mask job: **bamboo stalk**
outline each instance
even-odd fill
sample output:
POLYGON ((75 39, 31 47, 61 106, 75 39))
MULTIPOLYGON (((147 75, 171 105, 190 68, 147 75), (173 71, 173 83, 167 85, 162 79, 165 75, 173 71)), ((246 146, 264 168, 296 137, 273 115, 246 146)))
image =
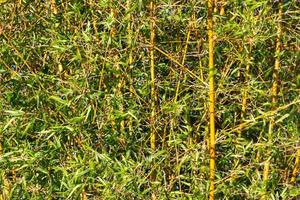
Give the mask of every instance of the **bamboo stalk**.
MULTIPOLYGON (((121 100, 120 104, 119 109, 122 114, 123 114, 124 111, 123 100, 120 99, 122 99, 122 92, 124 85, 125 81, 124 80, 121 76, 122 75, 118 75, 117 78, 120 78, 120 80, 117 86, 116 95, 118 98, 119 99, 121 100)), ((123 119, 122 119, 120 123, 120 131, 123 132, 124 132, 125 128, 125 123, 123 119)), ((119 58, 120 57, 116 56, 116 60, 115 61, 116 65, 115 66, 116 70, 120 71, 121 69, 120 70, 120 65, 118 64, 119 62, 118 63, 119 58)))
MULTIPOLYGON (((155 15, 154 17, 155 8, 154 1, 151 1, 150 4, 150 54, 150 66, 151 86, 151 114, 150 123, 151 125, 150 146, 153 152, 155 152, 156 148, 156 139, 155 120, 156 111, 155 107, 156 101, 155 80, 155 64, 154 57, 155 37, 155 15)), ((154 181, 156 180, 156 173, 154 169, 153 170, 151 176, 151 180, 154 181)), ((151 197, 152 200, 155 200, 156 198, 155 192, 152 192, 151 197)))
POLYGON ((91 10, 92 20, 92 25, 94 32, 94 34, 97 41, 98 38, 98 34, 99 36, 97 25, 97 20, 96 16, 94 12, 94 6, 95 2, 91 0, 89 0, 88 3, 89 6, 91 10))
POLYGON ((151 128, 150 145, 152 150, 155 151, 156 147, 156 139, 155 122, 155 115, 156 111, 155 106, 156 101, 155 82, 155 69, 154 56, 154 52, 155 40, 154 42, 155 36, 155 25, 154 12, 155 6, 153 1, 151 1, 150 4, 150 16, 151 20, 150 25, 150 66, 151 86, 151 121, 151 128))
POLYGON ((218 11, 218 0, 213 0, 213 5, 212 5, 214 9, 214 13, 217 13, 218 11))
POLYGON ((57 9, 55 0, 51 0, 51 10, 53 14, 57 14, 57 9))
MULTIPOLYGON (((248 59, 247 65, 246 63, 245 79, 245 86, 243 90, 242 106, 242 110, 241 117, 243 119, 246 112, 247 104, 248 92, 249 88, 250 72, 250 62, 248 59)), ((252 44, 250 43, 249 47, 250 51, 248 54, 248 58, 249 60, 250 58, 249 54, 251 54, 252 48, 252 44)))
POLYGON ((280 0, 279 5, 279 10, 278 25, 276 43, 275 62, 275 64, 273 74, 272 94, 272 99, 273 107, 276 102, 277 102, 278 84, 278 78, 279 80, 278 73, 281 66, 280 60, 281 46, 282 27, 283 6, 283 0, 280 0))
MULTIPOLYGON (((271 94, 272 92, 272 110, 276 109, 277 98, 278 88, 278 73, 281 65, 280 61, 281 45, 282 25, 283 5, 283 0, 280 0, 279 3, 278 24, 277 35, 276 40, 275 61, 272 80, 273 79, 272 89, 271 94)), ((264 188, 265 192, 263 195, 262 199, 266 199, 266 192, 267 188, 266 187, 266 182, 267 184, 270 168, 270 159, 268 159, 265 163, 264 167, 263 176, 264 188)), ((273 132, 275 123, 275 120, 273 116, 272 116, 269 123, 268 142, 270 143, 272 139, 273 132)))
POLYGON ((225 3, 224 0, 221 0, 220 3, 220 14, 222 17, 225 13, 225 11, 224 7, 225 3))
POLYGON ((5 176, 4 175, 2 182, 3 180, 2 193, 0 196, 0 200, 5 200, 10 199, 11 185, 11 184, 8 179, 7 180, 5 176))
MULTIPOLYGON (((130 8, 131 4, 131 0, 127 0, 126 3, 127 8, 128 12, 128 16, 129 20, 127 28, 127 43, 129 51, 128 59, 128 63, 129 69, 127 69, 131 71, 133 66, 133 62, 132 47, 132 25, 131 20, 132 20, 130 8)), ((132 97, 133 91, 133 86, 131 78, 129 80, 129 85, 130 97, 132 97)), ((131 116, 129 119, 128 126, 129 132, 132 132, 132 128, 133 120, 131 116)))
POLYGON ((215 102, 214 81, 214 69, 215 71, 214 64, 213 33, 213 0, 208 0, 208 27, 207 25, 208 31, 208 36, 209 58, 209 101, 210 123, 210 141, 209 145, 210 161, 210 187, 209 198, 210 200, 214 200, 215 184, 214 185, 215 175, 215 106, 215 102))
POLYGON ((295 184, 298 173, 300 162, 300 149, 298 149, 295 157, 295 161, 294 168, 292 174, 291 180, 291 184, 295 184))

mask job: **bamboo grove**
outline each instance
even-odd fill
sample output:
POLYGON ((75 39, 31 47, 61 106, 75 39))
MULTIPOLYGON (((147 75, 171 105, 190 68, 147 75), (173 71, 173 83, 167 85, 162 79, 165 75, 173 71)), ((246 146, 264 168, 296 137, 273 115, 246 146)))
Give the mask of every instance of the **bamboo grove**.
POLYGON ((300 168, 300 67, 300 2, 296 0, 191 0, 187 1, 159 0, 46 0, 0 0, 0 199, 211 199, 300 199, 300 168))

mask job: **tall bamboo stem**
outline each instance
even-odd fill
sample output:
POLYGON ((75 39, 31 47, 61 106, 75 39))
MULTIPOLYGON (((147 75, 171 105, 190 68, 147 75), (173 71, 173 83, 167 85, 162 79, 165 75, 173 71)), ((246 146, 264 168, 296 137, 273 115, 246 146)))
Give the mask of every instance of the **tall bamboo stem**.
MULTIPOLYGON (((155 121, 155 117, 156 111, 155 107, 156 101, 155 82, 155 67, 154 56, 154 52, 155 40, 154 42, 155 36, 155 18, 154 14, 155 10, 155 6, 153 1, 151 1, 150 4, 150 19, 151 17, 150 26, 150 66, 151 86, 151 116, 150 120, 151 126, 150 145, 153 152, 156 150, 156 138, 155 121)), ((151 176, 152 181, 155 181, 156 178, 156 174, 154 169, 153 172, 151 176)), ((151 195, 151 199, 154 200, 157 198, 154 191, 151 195)))
MULTIPOLYGON (((281 65, 280 61, 281 45, 282 25, 283 5, 283 0, 280 0, 279 3, 278 23, 276 42, 275 58, 275 62, 272 80, 273 78, 272 91, 272 109, 274 110, 276 107, 277 100, 278 86, 278 73, 281 65)), ((266 187, 266 182, 267 184, 270 168, 270 160, 268 159, 265 163, 264 167, 263 178, 265 190, 265 193, 266 193, 267 188, 266 187)), ((269 124, 268 141, 270 143, 272 138, 274 127, 275 121, 273 116, 270 120, 269 124)), ((265 194, 264 193, 263 198, 264 200, 266 198, 266 194, 265 194)))
POLYGON ((51 9, 53 13, 53 14, 57 14, 57 9, 55 0, 51 0, 51 9))
POLYGON ((209 198, 210 200, 214 200, 215 184, 214 185, 215 175, 215 106, 215 102, 214 81, 214 60, 213 33, 213 0, 208 0, 208 36, 209 58, 209 101, 210 123, 210 142, 209 146, 210 160, 210 187, 209 198))
POLYGON ((150 16, 151 20, 150 25, 150 66, 151 86, 151 121, 151 128, 150 145, 152 150, 155 151, 156 147, 156 133, 154 124, 155 118, 156 109, 155 108, 156 99, 155 86, 155 69, 154 56, 154 52, 155 40, 154 42, 155 36, 155 25, 154 12, 155 6, 153 1, 151 1, 150 4, 150 16))
POLYGON ((224 1, 226 0, 221 0, 220 3, 220 14, 222 17, 225 13, 225 7, 224 9, 225 2, 224 1))
POLYGON ((218 11, 218 0, 213 0, 213 5, 212 5, 214 9, 214 12, 217 13, 218 11))
MULTIPOLYGON (((131 20, 132 20, 130 8, 131 4, 131 0, 127 0, 126 3, 127 8, 128 12, 128 18, 129 20, 127 28, 127 43, 129 51, 128 59, 128 63, 129 69, 127 69, 131 71, 133 66, 132 67, 133 63, 132 46, 132 25, 131 20)), ((130 76, 129 83, 130 81, 129 87, 130 95, 132 98, 133 90, 132 80, 130 76)), ((128 124, 129 132, 132 132, 132 128, 133 120, 130 116, 128 124)), ((130 72, 129 74, 131 74, 130 72)))
POLYGON ((297 181, 296 180, 298 173, 300 162, 300 149, 298 149, 296 154, 294 168, 292 174, 291 180, 291 184, 293 184, 297 181))
MULTIPOLYGON (((243 119, 246 111, 247 105, 248 92, 249 88, 250 74, 250 62, 248 59, 247 65, 246 63, 245 79, 245 86, 243 91, 242 106, 242 111, 241 115, 243 119)), ((251 54, 252 46, 251 42, 249 46, 250 51, 249 54, 251 54)), ((250 58, 250 57, 248 54, 248 58, 249 60, 250 58)))

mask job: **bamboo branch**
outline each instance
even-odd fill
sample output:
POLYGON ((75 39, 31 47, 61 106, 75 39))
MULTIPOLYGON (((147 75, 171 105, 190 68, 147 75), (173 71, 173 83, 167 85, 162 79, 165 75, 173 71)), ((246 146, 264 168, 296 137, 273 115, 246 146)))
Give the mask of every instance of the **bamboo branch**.
POLYGON ((188 69, 189 68, 183 65, 173 57, 169 54, 162 50, 156 46, 153 48, 165 56, 171 61, 175 63, 177 65, 183 70, 186 72, 192 77, 199 80, 199 81, 205 85, 207 85, 202 79, 193 72, 192 71, 188 69))
POLYGON ((298 104, 300 103, 300 102, 299 98, 298 100, 292 102, 288 104, 277 108, 277 109, 270 111, 267 112, 254 118, 248 120, 238 125, 233 128, 231 128, 223 131, 226 133, 231 133, 236 132, 240 133, 242 131, 247 128, 249 128, 255 124, 260 120, 263 119, 267 119, 274 116, 274 115, 283 110, 284 110, 293 105, 298 104))

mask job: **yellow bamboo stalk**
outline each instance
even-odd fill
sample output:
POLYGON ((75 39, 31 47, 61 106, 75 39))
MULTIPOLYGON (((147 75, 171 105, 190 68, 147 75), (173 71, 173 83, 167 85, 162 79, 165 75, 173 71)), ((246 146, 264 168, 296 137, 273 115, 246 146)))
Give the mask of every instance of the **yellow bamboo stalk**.
MULTIPOLYGON (((150 66, 151 86, 151 114, 150 123, 151 125, 150 146, 153 152, 156 150, 156 138, 155 119, 156 110, 155 107, 156 101, 155 82, 155 64, 154 57, 155 37, 155 14, 154 16, 155 8, 154 1, 151 1, 150 4, 150 53, 150 66)), ((155 182, 156 177, 156 173, 154 169, 151 175, 151 180, 155 182)), ((152 192, 151 197, 152 200, 156 200, 156 197, 155 192, 152 192)))
POLYGON ((53 14, 57 14, 57 9, 55 0, 51 0, 51 10, 53 14))
POLYGON ((224 7, 225 3, 224 0, 221 0, 220 3, 220 14, 222 17, 225 13, 225 11, 224 7))
POLYGON ((95 36, 96 36, 96 39, 99 39, 97 38, 98 36, 97 20, 96 15, 94 13, 94 6, 95 2, 91 0, 89 0, 88 3, 90 7, 92 14, 92 24, 95 36))
POLYGON ((281 46, 282 25, 283 7, 283 0, 280 0, 279 7, 278 27, 277 31, 276 44, 275 60, 275 64, 273 74, 272 94, 272 99, 273 107, 276 102, 277 102, 278 84, 278 73, 281 66, 280 60, 281 46))
MULTIPOLYGON (((128 12, 128 18, 129 20, 127 28, 127 43, 129 51, 128 59, 128 63, 129 69, 130 71, 132 68, 133 63, 132 46, 132 27, 131 21, 132 19, 130 9, 131 4, 131 0, 127 0, 126 3, 127 8, 128 12)), ((133 120, 131 116, 129 119, 128 126, 129 132, 132 132, 132 128, 133 120)), ((129 80, 130 84, 129 87, 130 95, 132 98, 133 91, 133 87, 131 77, 129 80)))
POLYGON ((151 126, 150 145, 152 150, 155 151, 156 147, 156 139, 155 120, 155 115, 156 111, 155 106, 156 101, 155 84, 155 69, 154 56, 154 52, 155 40, 154 42, 155 36, 155 21, 154 14, 155 6, 153 1, 151 1, 150 4, 150 19, 151 17, 150 26, 150 66, 151 86, 151 121, 151 126))
POLYGON ((210 123, 210 141, 209 145, 210 161, 210 187, 209 198, 210 200, 214 200, 215 184, 214 185, 215 175, 215 106, 215 102, 214 81, 214 59, 213 32, 213 0, 208 0, 208 27, 207 25, 208 31, 208 36, 209 58, 209 101, 210 123))
POLYGON ((0 196, 0 200, 5 200, 10 199, 11 188, 11 184, 8 179, 6 179, 5 175, 3 179, 2 194, 0 196))
MULTIPOLYGON (((114 38, 116 34, 116 30, 115 26, 112 26, 110 30, 110 37, 113 38, 114 38)), ((114 20, 115 17, 115 12, 113 8, 112 3, 111 4, 110 13, 110 17, 111 15, 114 20)))
MULTIPOLYGON (((272 80, 273 78, 272 91, 272 110, 274 110, 276 105, 275 105, 277 101, 278 85, 278 73, 281 65, 280 61, 281 45, 282 25, 283 5, 283 0, 280 0, 279 3, 278 23, 278 25, 276 41, 275 62, 272 80)), ((268 159, 265 163, 264 167, 263 176, 263 181, 265 185, 267 183, 270 169, 270 160, 268 159)), ((274 117, 271 117, 269 124, 268 142, 271 142, 275 121, 274 117)), ((267 198, 266 197, 266 191, 265 192, 265 193, 262 198, 263 199, 267 198)), ((266 190, 266 186, 264 186, 266 190)))
MULTIPOLYGON (((247 105, 248 91, 249 87, 250 73, 250 65, 249 61, 246 65, 245 78, 245 86, 243 91, 242 106, 242 113, 241 115, 243 120, 246 111, 247 105)), ((250 44, 250 49, 249 47, 250 51, 249 54, 251 54, 252 46, 251 42, 250 44)), ((248 58, 250 57, 248 54, 248 58)))
POLYGON ((87 196, 86 192, 84 190, 81 195, 81 200, 87 200, 88 199, 87 196))
MULTIPOLYGON (((124 85, 125 82, 124 79, 119 75, 116 77, 121 79, 120 80, 117 86, 116 95, 120 100, 122 96, 122 92, 124 85)), ((122 119, 120 123, 120 130, 122 133, 125 129, 125 123, 123 119, 122 119)), ((115 64, 116 62, 115 67, 118 70, 120 70, 120 66, 118 61, 119 59, 118 55, 117 57, 116 55, 115 64)), ((123 101, 121 101, 120 104, 119 109, 122 114, 124 111, 123 101)))
MULTIPOLYGON (((111 124, 113 132, 114 130, 115 132, 116 123, 114 113, 114 109, 110 99, 107 102, 108 107, 109 111, 108 114, 108 118, 111 124)), ((112 21, 115 21, 116 16, 113 8, 113 0, 110 0, 109 3, 110 11, 110 15, 112 19, 112 21)), ((110 40, 113 40, 115 37, 116 31, 115 24, 114 22, 110 28, 109 36, 110 34, 110 40)), ((110 45, 109 41, 106 47, 105 58, 107 53, 108 52, 109 52, 110 45)), ((118 63, 118 56, 113 56, 115 57, 112 57, 114 63, 118 63)), ((103 76, 104 72, 104 64, 103 62, 103 67, 101 73, 101 77, 105 77, 103 76)), ((119 90, 120 92, 119 86, 120 88, 120 82, 119 82, 116 89, 118 93, 119 90)), ((118 70, 118 65, 115 65, 116 69, 118 70)), ((101 83, 102 82, 98 83, 101 84, 101 83)), ((121 94, 116 94, 119 95, 121 94)), ((100 88, 100 85, 99 86, 100 88)))
MULTIPOLYGON (((155 120, 156 110, 155 106, 156 102, 155 81, 155 63, 154 58, 155 38, 155 14, 154 16, 155 8, 154 1, 151 1, 150 4, 150 75, 151 81, 150 79, 151 91, 151 109, 150 124, 151 128, 150 139, 150 146, 153 153, 156 149, 156 137, 155 120)), ((155 182, 156 177, 156 173, 153 169, 151 176, 151 180, 155 182)), ((155 200, 156 198, 155 192, 152 192, 151 197, 152 200, 155 200)))
POLYGON ((212 5, 214 8, 214 12, 217 13, 218 11, 218 0, 214 0, 213 5, 212 5))
POLYGON ((300 162, 300 149, 298 149, 295 157, 295 161, 294 168, 292 174, 291 180, 291 184, 295 184, 298 173, 300 162))
POLYGON ((129 68, 132 68, 133 61, 132 48, 132 32, 131 21, 132 19, 130 10, 131 0, 127 0, 127 8, 129 12, 128 15, 129 20, 127 28, 127 34, 128 32, 127 39, 127 43, 129 50, 128 62, 129 68))

